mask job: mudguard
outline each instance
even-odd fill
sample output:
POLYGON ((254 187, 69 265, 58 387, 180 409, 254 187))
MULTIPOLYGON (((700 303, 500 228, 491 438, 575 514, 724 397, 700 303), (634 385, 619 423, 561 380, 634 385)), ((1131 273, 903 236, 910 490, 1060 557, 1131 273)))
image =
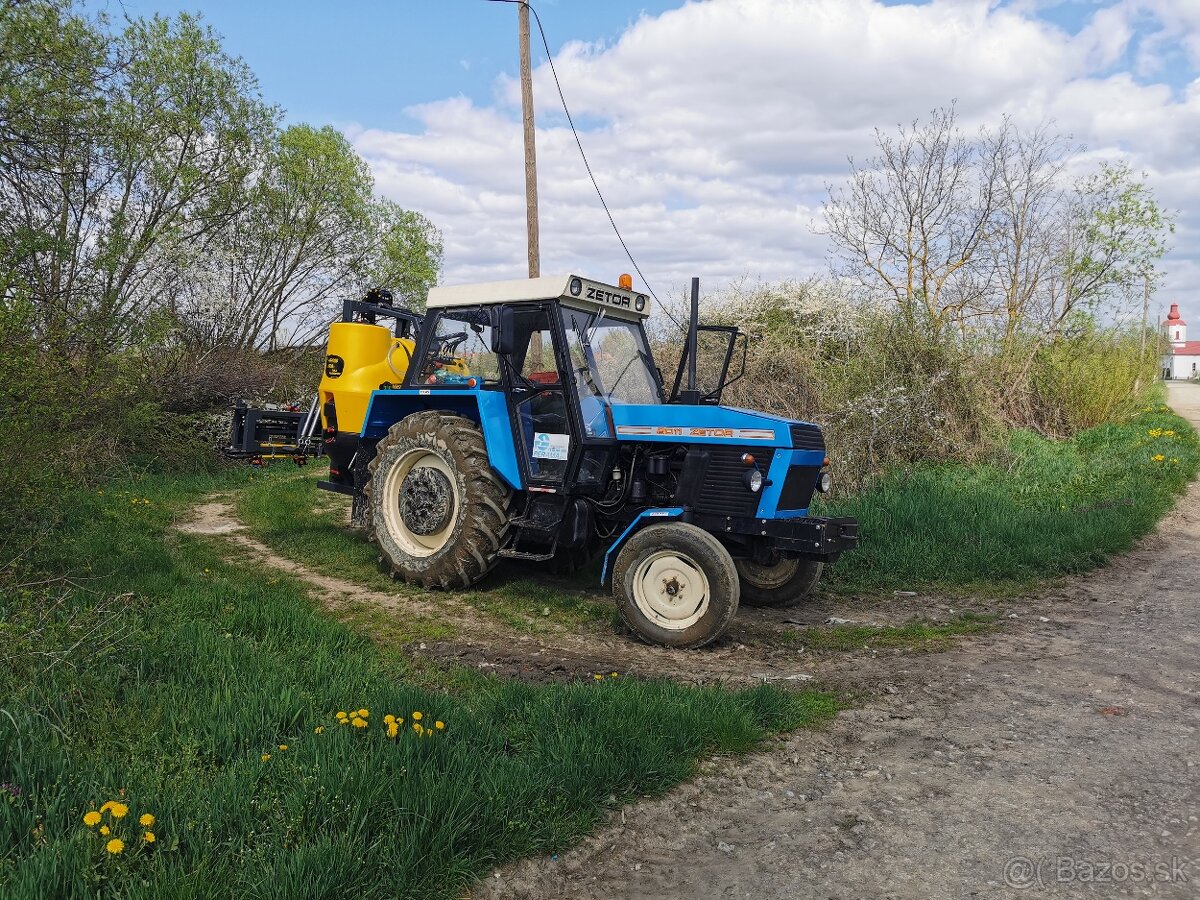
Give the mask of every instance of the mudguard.
POLYGON ((480 426, 486 445, 490 464, 509 487, 518 490, 524 489, 512 426, 505 397, 502 393, 472 389, 439 389, 376 390, 372 395, 367 409, 361 437, 376 439, 383 437, 394 423, 416 412, 442 410, 467 418, 480 426))

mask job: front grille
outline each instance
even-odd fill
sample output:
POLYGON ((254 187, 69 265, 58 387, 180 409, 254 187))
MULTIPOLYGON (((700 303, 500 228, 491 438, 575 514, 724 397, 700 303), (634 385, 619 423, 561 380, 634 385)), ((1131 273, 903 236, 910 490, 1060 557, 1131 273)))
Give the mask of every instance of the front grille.
POLYGON ((814 450, 824 452, 826 448, 820 428, 815 425, 804 423, 796 423, 789 426, 793 449, 814 450))
POLYGON ((820 468, 819 466, 789 466, 777 505, 779 510, 796 510, 807 509, 811 501, 820 468))
POLYGON ((753 517, 757 511, 760 495, 753 493, 745 486, 744 477, 747 467, 742 461, 743 454, 756 452, 763 453, 761 448, 711 446, 704 449, 709 457, 707 469, 696 500, 696 509, 701 512, 738 517, 753 517))

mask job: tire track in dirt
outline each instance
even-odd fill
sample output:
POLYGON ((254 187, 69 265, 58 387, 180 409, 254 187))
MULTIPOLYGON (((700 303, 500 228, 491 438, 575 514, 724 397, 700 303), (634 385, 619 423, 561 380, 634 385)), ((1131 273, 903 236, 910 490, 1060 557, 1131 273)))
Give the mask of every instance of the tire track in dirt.
MULTIPOLYGON (((608 630, 524 632, 507 627, 450 592, 382 591, 320 572, 277 551, 251 535, 237 518, 228 495, 212 495, 192 509, 190 516, 175 527, 183 533, 228 542, 256 564, 297 577, 311 587, 320 601, 335 612, 353 604, 370 604, 393 616, 417 616, 449 624, 456 632, 452 639, 422 642, 407 648, 413 656, 454 663, 503 676, 535 681, 566 680, 608 671, 693 684, 724 684, 735 688, 766 682, 793 687, 821 685, 848 692, 887 682, 898 658, 913 654, 907 649, 852 652, 816 652, 783 640, 789 631, 810 625, 820 626, 831 616, 892 625, 915 616, 953 619, 962 609, 961 602, 927 597, 902 597, 880 610, 878 598, 817 597, 799 607, 787 610, 743 608, 726 638, 700 650, 679 650, 643 644, 628 632, 608 630)), ((974 612, 1011 611, 1014 601, 971 606, 974 612)))

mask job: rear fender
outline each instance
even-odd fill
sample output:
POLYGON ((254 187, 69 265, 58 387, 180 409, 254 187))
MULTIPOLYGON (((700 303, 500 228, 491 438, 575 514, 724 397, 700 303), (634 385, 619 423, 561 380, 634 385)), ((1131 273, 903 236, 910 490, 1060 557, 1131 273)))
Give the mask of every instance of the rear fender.
POLYGON ((362 437, 378 439, 386 435, 392 425, 413 413, 425 411, 444 411, 467 418, 479 425, 484 437, 490 464, 509 487, 519 491, 524 488, 505 396, 501 392, 445 389, 411 390, 376 390, 371 396, 364 421, 362 437))

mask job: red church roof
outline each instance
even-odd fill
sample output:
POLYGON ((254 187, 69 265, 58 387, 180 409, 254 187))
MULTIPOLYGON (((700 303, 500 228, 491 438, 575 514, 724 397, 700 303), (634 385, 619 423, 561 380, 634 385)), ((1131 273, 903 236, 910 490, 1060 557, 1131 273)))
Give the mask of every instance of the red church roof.
POLYGON ((1182 320, 1179 312, 1177 303, 1172 303, 1167 319, 1162 324, 1166 326, 1177 325, 1186 325, 1186 322, 1182 320))
POLYGON ((1180 345, 1170 347, 1170 355, 1200 356, 1200 340, 1188 341, 1180 345))

